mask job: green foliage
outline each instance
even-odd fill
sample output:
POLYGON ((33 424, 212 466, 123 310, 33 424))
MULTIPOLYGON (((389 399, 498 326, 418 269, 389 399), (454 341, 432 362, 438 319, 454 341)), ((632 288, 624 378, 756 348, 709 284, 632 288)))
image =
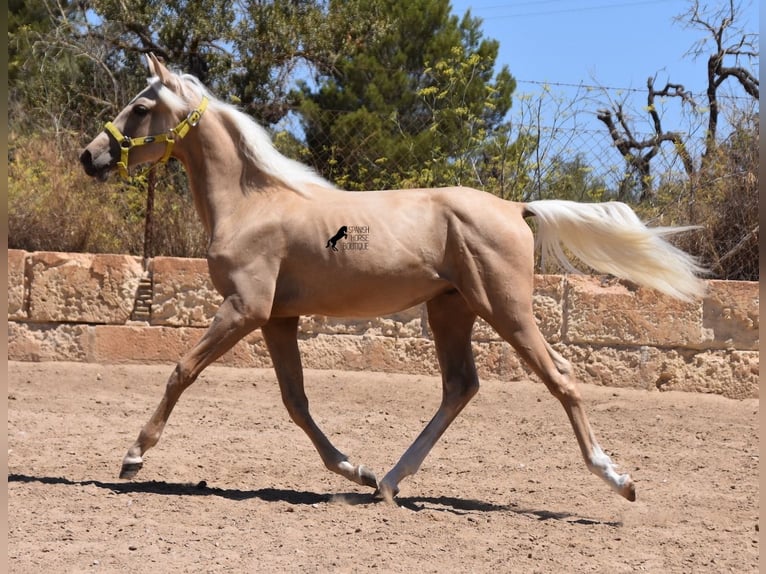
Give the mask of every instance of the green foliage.
MULTIPOLYGON (((311 165, 341 187, 352 190, 470 185, 511 200, 554 198, 594 201, 634 197, 642 181, 626 181, 625 189, 611 189, 593 173, 588 158, 560 138, 559 122, 576 115, 576 99, 553 100, 547 86, 539 100, 515 95, 515 81, 507 68, 495 69, 499 43, 483 37, 479 19, 451 15, 449 0, 271 0, 252 2, 165 0, 72 2, 68 0, 10 0, 9 5, 9 117, 10 139, 8 197, 10 247, 35 250, 143 253, 146 186, 115 181, 98 185, 84 176, 76 160, 80 148, 145 85, 144 53, 153 51, 177 69, 197 75, 217 94, 237 104, 267 126, 297 116, 302 129, 282 129, 275 134, 275 145, 287 155, 311 165), (551 118, 547 133, 540 125, 541 117, 551 118), (507 117, 514 96, 514 120, 507 117)), ((687 236, 683 247, 700 256, 718 277, 757 279, 758 118, 729 109, 726 114, 737 125, 733 135, 710 152, 693 176, 670 177, 653 171, 653 198, 637 207, 643 216, 661 224, 701 224, 704 230, 687 236)), ((175 163, 157 172, 152 255, 203 256, 207 239, 195 214, 183 169, 175 163)))
POLYGON ((534 152, 538 148, 539 139, 528 130, 516 135, 516 140, 510 124, 505 124, 489 134, 479 149, 480 159, 476 166, 478 182, 481 187, 502 198, 519 201, 527 199, 530 195, 535 171, 534 152))
POLYGON ((582 154, 578 154, 572 159, 566 159, 559 156, 554 157, 546 169, 541 185, 541 193, 542 197, 565 199, 581 202, 597 202, 609 200, 610 192, 603 180, 593 176, 591 168, 582 154))
MULTIPOLYGON (((474 171, 475 150, 491 131, 498 127, 509 109, 515 82, 505 67, 495 76, 494 69, 498 42, 481 39, 480 22, 468 14, 461 20, 449 14, 449 2, 442 0, 421 0, 405 3, 388 0, 369 0, 364 3, 383 18, 365 44, 355 44, 318 78, 317 86, 302 85, 300 108, 307 145, 314 159, 314 165, 328 177, 351 189, 372 189, 392 187, 450 185, 465 183, 474 171)), ((338 2, 336 9, 343 9, 344 4, 338 2)))
POLYGON ((53 24, 48 16, 48 12, 44 0, 8 0, 8 25, 9 47, 8 77, 11 84, 19 79, 23 63, 29 52, 30 48, 28 38, 34 34, 43 34, 48 32, 53 24))

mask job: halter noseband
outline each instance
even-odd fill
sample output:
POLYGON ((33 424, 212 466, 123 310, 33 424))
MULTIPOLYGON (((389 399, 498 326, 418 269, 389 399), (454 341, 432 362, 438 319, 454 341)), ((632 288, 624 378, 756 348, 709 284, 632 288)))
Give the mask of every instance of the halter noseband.
POLYGON ((154 136, 146 136, 134 138, 123 135, 117 127, 111 122, 105 123, 105 130, 119 143, 121 150, 120 160, 116 164, 123 179, 130 179, 128 168, 128 159, 130 148, 153 143, 165 143, 165 151, 162 157, 140 173, 143 174, 157 165, 166 163, 170 158, 175 142, 183 138, 191 128, 196 126, 199 122, 208 105, 208 98, 204 97, 197 108, 189 112, 186 118, 179 123, 176 127, 171 129, 168 133, 154 136))

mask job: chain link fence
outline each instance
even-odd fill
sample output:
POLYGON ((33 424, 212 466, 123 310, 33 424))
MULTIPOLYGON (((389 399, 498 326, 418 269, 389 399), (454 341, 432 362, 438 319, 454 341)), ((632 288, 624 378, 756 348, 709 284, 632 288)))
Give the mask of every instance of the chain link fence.
MULTIPOLYGON (((449 149, 441 138, 423 138, 421 134, 439 133, 439 125, 430 118, 404 132, 393 117, 378 118, 377 131, 354 130, 355 123, 349 121, 347 131, 326 140, 295 111, 274 128, 275 142, 286 154, 310 164, 339 187, 352 190, 449 186, 458 185, 475 187, 514 201, 555 198, 583 201, 621 200, 633 204, 644 219, 658 225, 699 225, 701 230, 679 237, 679 245, 700 257, 715 278, 758 280, 758 105, 745 98, 720 97, 729 122, 720 129, 718 155, 708 154, 708 167, 702 168, 705 151, 705 110, 673 109, 672 102, 663 102, 663 133, 678 133, 682 143, 665 139, 623 155, 613 135, 597 116, 604 103, 592 94, 582 94, 578 86, 576 94, 554 95, 546 87, 540 94, 515 96, 515 110, 507 124, 493 133, 483 133, 480 123, 466 122, 461 141, 449 149), (380 135, 397 135, 395 146, 380 135), (434 143, 430 149, 423 149, 422 141, 434 143)), ((624 138, 629 136, 638 143, 660 139, 643 108, 626 115, 624 138)), ((325 125, 342 126, 352 112, 326 112, 325 125)))
MULTIPOLYGON (((679 237, 679 246, 699 257, 715 278, 758 280, 758 132, 757 102, 749 108, 738 98, 721 98, 730 124, 719 138, 719 152, 704 170, 700 168, 705 150, 704 113, 664 113, 663 124, 683 134, 685 150, 695 167, 691 176, 676 145, 664 141, 648 161, 649 171, 638 172, 619 151, 608 129, 596 116, 604 101, 579 91, 558 96, 546 90, 534 95, 516 94, 511 115, 502 127, 490 131, 470 118, 454 123, 448 134, 434 118, 424 118, 421 125, 406 125, 396 114, 374 117, 369 113, 361 125, 353 112, 324 112, 332 133, 314 129, 296 109, 271 129, 276 146, 287 155, 308 164, 340 187, 351 191, 460 185, 474 187, 514 201, 557 198, 585 201, 621 200, 633 204, 643 219, 657 225, 700 225, 700 230, 679 237)), ((175 163, 157 173, 157 197, 152 209, 163 224, 147 231, 146 189, 115 181, 95 193, 70 162, 75 150, 61 158, 61 146, 32 138, 15 141, 13 161, 9 161, 9 245, 19 249, 106 252, 203 257, 207 240, 197 218, 181 166, 175 163), (65 206, 72 214, 51 219, 49 212, 61 214, 65 206)), ((630 115, 632 135, 637 141, 652 138, 643 109, 630 115)))
MULTIPOLYGON (((420 126, 409 126, 407 133, 401 132, 392 118, 380 118, 378 129, 382 131, 400 131, 400 146, 391 154, 391 146, 380 145, 377 131, 355 131, 353 122, 342 135, 312 133, 310 142, 306 142, 306 123, 297 111, 291 112, 272 130, 278 147, 287 155, 311 164, 316 170, 341 187, 360 191, 381 188, 374 183, 395 184, 399 187, 464 185, 479 188, 510 199, 521 200, 561 196, 579 200, 616 199, 632 202, 638 201, 642 185, 648 186, 650 198, 669 186, 675 189, 689 182, 689 173, 677 145, 670 141, 659 143, 647 162, 648 168, 643 175, 622 155, 606 127, 598 121, 595 105, 587 110, 586 105, 593 102, 580 98, 578 109, 572 109, 571 102, 564 111, 557 103, 552 109, 541 110, 536 102, 545 97, 524 95, 516 98, 527 103, 527 110, 516 113, 502 129, 482 140, 480 128, 465 128, 465 138, 472 145, 456 146, 449 152, 436 147, 430 151, 417 148, 418 136, 426 132, 439 132, 439 125, 427 117, 420 126), (575 184, 583 186, 579 191, 567 187, 575 184)), ((683 126, 671 126, 667 129, 682 136, 686 153, 698 167, 704 151, 704 118, 687 113, 674 119, 683 126)), ((636 115, 636 125, 631 137, 640 142, 651 141, 657 134, 647 130, 647 119, 636 115)), ((344 123, 344 118, 357 112, 330 111, 325 113, 325 122, 334 128, 344 123)), ((651 147, 636 152, 636 156, 646 155, 651 147)))

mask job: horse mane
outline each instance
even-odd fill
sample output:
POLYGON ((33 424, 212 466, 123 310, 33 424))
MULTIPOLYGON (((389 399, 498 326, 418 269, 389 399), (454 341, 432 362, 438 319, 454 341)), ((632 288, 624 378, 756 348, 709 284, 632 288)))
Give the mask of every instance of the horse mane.
MULTIPOLYGON (((287 157, 277 150, 268 131, 251 117, 232 105, 222 101, 214 96, 198 78, 189 74, 176 74, 184 87, 190 87, 193 94, 197 99, 205 96, 209 99, 208 109, 212 109, 223 116, 227 124, 233 126, 239 131, 240 141, 240 149, 246 158, 258 170, 270 178, 301 194, 306 194, 305 186, 312 185, 335 189, 335 186, 307 165, 287 157)), ((185 93, 180 95, 162 86, 158 78, 153 78, 149 81, 168 105, 180 111, 187 111, 192 97, 185 93)))

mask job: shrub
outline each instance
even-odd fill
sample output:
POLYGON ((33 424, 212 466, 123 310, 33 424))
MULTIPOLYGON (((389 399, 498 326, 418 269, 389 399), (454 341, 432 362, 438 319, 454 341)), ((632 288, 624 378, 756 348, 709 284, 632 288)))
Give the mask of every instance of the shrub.
MULTIPOLYGON (((8 194, 8 246, 15 249, 75 252, 143 254, 146 204, 146 188, 139 184, 126 184, 113 178, 109 182, 98 183, 85 175, 78 162, 78 149, 58 149, 51 141, 38 136, 10 139, 8 194)), ((157 181, 154 211, 154 238, 151 255, 167 255, 197 257, 204 256, 206 240, 190 199, 175 174, 162 174, 157 181)))
POLYGON ((690 181, 667 186, 662 190, 658 208, 651 210, 655 216, 661 214, 663 225, 696 224, 701 228, 679 237, 676 242, 678 246, 698 257, 711 272, 711 277, 732 280, 759 280, 759 203, 758 182, 759 124, 756 116, 736 128, 731 135, 705 158, 704 167, 697 172, 690 181))

